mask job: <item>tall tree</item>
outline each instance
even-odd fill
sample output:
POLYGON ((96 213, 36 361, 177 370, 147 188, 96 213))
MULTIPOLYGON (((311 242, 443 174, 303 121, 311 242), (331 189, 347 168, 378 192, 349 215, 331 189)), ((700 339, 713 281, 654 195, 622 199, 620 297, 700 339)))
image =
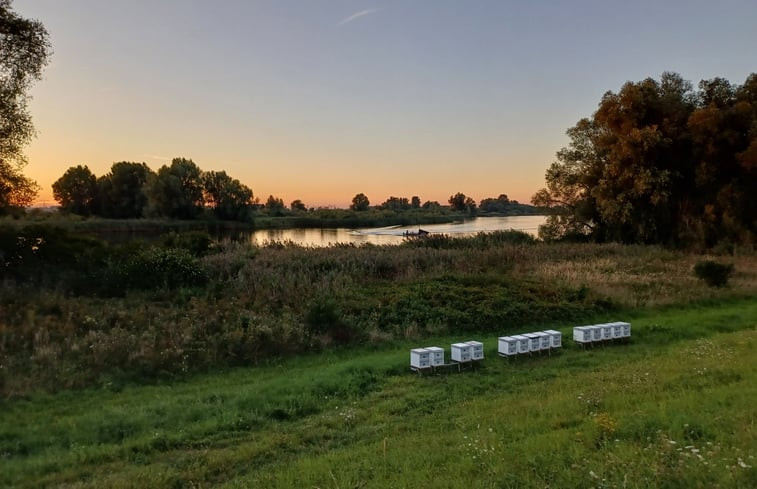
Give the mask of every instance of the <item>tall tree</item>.
POLYGON ((40 79, 43 67, 48 63, 51 52, 51 46, 46 28, 38 21, 22 18, 11 10, 11 0, 0 0, 0 212, 11 206, 22 206, 29 205, 35 197, 39 188, 36 182, 24 176, 22 170, 26 163, 22 148, 30 141, 34 134, 34 129, 27 106, 29 98, 28 91, 33 81, 40 79))
POLYGON ((120 219, 139 218, 144 216, 147 204, 146 188, 150 180, 154 178, 155 174, 145 163, 127 162, 113 163, 109 173, 99 178, 97 182, 98 192, 98 199, 96 212, 105 217, 120 219))
POLYGON ((362 193, 354 195, 350 208, 355 211, 367 211, 370 205, 370 201, 366 195, 362 193))
POLYGON ((196 217, 202 212, 203 202, 203 194, 202 171, 191 159, 179 158, 174 158, 170 167, 165 165, 159 169, 156 176, 146 189, 149 201, 150 212, 160 216, 178 219, 191 219, 196 217))
POLYGON ((270 194, 267 200, 266 199, 265 208, 269 214, 278 216, 284 214, 285 205, 283 199, 276 197, 270 194))
POLYGON ((757 130, 756 108, 752 97, 755 75, 750 76, 743 87, 735 87, 725 80, 717 78, 700 83, 698 93, 676 73, 664 73, 659 81, 649 78, 643 81, 626 83, 618 93, 606 92, 592 118, 581 120, 568 131, 570 145, 557 153, 557 160, 546 172, 546 187, 535 194, 533 204, 550 208, 553 213, 540 232, 544 238, 554 238, 577 234, 600 240, 649 243, 697 243, 709 246, 722 237, 747 239, 755 233, 755 201, 751 189, 757 185, 754 174, 744 162, 749 160, 749 149, 757 130))
POLYGON ((63 211, 81 215, 88 215, 92 213, 94 204, 97 197, 97 179, 87 166, 78 166, 69 168, 52 186, 54 198, 59 202, 63 211))
POLYGON ((297 200, 292 201, 290 205, 290 209, 293 211, 298 211, 302 212, 307 210, 306 205, 299 199, 295 199, 297 200))
POLYGON ((248 187, 240 183, 239 180, 231 178, 223 171, 218 172, 210 171, 202 174, 204 203, 212 209, 216 217, 220 219, 235 220, 245 220, 248 216, 252 206, 253 193, 248 187))
POLYGON ((379 207, 383 209, 398 211, 406 210, 411 208, 411 204, 409 200, 405 197, 398 197, 390 196, 386 201, 382 203, 379 207))

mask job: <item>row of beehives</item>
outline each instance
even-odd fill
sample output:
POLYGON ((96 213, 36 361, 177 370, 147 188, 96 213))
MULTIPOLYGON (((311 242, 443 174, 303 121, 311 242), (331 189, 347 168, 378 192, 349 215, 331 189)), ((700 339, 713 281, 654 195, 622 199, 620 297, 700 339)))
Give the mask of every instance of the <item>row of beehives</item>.
POLYGON ((553 330, 547 330, 543 331, 502 337, 498 338, 498 352, 500 356, 511 356, 543 351, 550 351, 555 348, 560 348, 562 345, 562 335, 559 331, 553 330))
MULTIPOLYGON (((562 334, 554 329, 544 331, 508 336, 498 337, 498 352, 500 356, 511 356, 551 350, 562 346, 562 334)), ((631 324, 626 322, 614 322, 593 325, 573 327, 573 339, 576 343, 585 344, 631 337, 631 324)), ((426 347, 411 350, 411 368, 416 369, 431 368, 445 364, 444 349, 439 347, 426 347)), ((464 363, 484 359, 483 343, 476 341, 451 344, 451 361, 459 363, 464 363)))
MULTIPOLYGON (((444 352, 444 348, 433 346, 431 347, 417 348, 411 350, 411 368, 416 369, 430 368, 445 365, 444 352)), ((451 358, 452 362, 465 363, 473 361, 483 360, 484 356, 483 343, 476 341, 466 341, 468 342, 455 343, 451 345, 451 358)))
POLYGON ((573 327, 573 340, 578 343, 582 344, 586 344, 611 340, 627 338, 631 337, 631 327, 630 323, 624 322, 613 322, 586 326, 573 327))

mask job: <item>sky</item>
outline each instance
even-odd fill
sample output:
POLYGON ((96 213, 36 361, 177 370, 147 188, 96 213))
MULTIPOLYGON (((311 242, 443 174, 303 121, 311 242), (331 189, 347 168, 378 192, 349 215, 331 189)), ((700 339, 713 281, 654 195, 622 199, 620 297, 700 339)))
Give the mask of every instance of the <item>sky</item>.
POLYGON ((263 202, 271 193, 288 203, 299 198, 308 206, 346 207, 356 193, 365 193, 374 205, 394 196, 443 202, 459 191, 478 200, 503 194, 525 203, 544 183, 544 175, 559 149, 569 143, 564 131, 595 111, 603 92, 619 90, 623 83, 675 71, 694 83, 719 76, 739 85, 757 68, 757 1, 691 1, 340 0, 201 0, 15 0, 12 7, 19 15, 40 20, 48 28, 54 53, 42 79, 32 88, 30 109, 38 135, 28 147, 25 174, 41 184, 39 202, 53 204, 51 185, 71 166, 86 165, 99 177, 117 161, 144 162, 155 171, 175 157, 191 158, 203 170, 223 171, 247 185, 263 202))

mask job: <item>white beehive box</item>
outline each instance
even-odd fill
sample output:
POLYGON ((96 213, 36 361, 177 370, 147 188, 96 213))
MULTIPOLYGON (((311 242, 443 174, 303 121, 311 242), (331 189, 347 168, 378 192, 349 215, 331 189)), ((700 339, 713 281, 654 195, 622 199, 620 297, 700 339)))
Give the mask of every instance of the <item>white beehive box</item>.
POLYGON ((539 335, 535 333, 527 333, 523 335, 529 338, 529 350, 532 352, 539 351, 541 348, 541 339, 539 335))
POLYGON ((471 361, 471 356, 472 348, 470 344, 464 343, 456 343, 451 345, 451 360, 458 362, 467 362, 471 361))
POLYGON ((612 328, 612 335, 613 339, 620 338, 622 337, 622 323, 618 322, 613 322, 612 324, 611 322, 612 328))
POLYGON ((613 331, 612 333, 613 328, 612 324, 607 323, 609 324, 602 324, 601 326, 602 336, 602 340, 609 340, 613 338, 613 331))
POLYGON ((594 325, 590 326, 592 333, 592 341, 599 342, 597 341, 602 341, 603 337, 602 334, 603 325, 601 324, 597 324, 599 325, 594 325))
POLYGON ((534 333, 537 334, 540 338, 540 349, 543 350, 549 350, 551 347, 551 335, 543 331, 541 332, 534 333))
POLYGON ((622 337, 626 338, 631 336, 631 324, 626 322, 621 322, 622 337))
POLYGON ((418 348, 416 349, 412 349, 410 353, 410 364, 412 368, 427 368, 431 366, 430 361, 430 353, 427 349, 423 348, 418 348))
POLYGON ((578 343, 590 343, 592 340, 592 326, 580 326, 573 328, 573 340, 578 343))
POLYGON ((550 334, 550 348, 559 348, 562 346, 561 343, 562 336, 561 332, 554 330, 545 330, 544 333, 550 334))
POLYGON ((440 347, 431 346, 433 347, 426 347, 425 349, 429 351, 430 355, 430 366, 439 366, 444 364, 444 349, 440 347))
POLYGON ((484 347, 483 343, 476 341, 470 340, 465 343, 471 346, 471 360, 482 360, 484 357, 484 347))
POLYGON ((516 335, 512 336, 517 340, 517 345, 518 345, 517 349, 519 354, 529 353, 530 349, 530 339, 524 335, 516 335))
POLYGON ((507 336, 505 337, 500 337, 498 340, 498 351, 499 355, 504 356, 510 356, 518 354, 518 341, 516 337, 512 336, 507 336))

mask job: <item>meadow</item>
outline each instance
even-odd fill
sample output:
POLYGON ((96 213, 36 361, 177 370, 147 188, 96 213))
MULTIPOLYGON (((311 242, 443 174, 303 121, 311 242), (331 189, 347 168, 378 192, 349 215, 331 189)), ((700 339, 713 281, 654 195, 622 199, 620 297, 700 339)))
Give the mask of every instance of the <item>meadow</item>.
MULTIPOLYGON (((408 370, 408 349, 421 343, 446 346, 471 335, 439 336, 302 355, 256 367, 243 367, 154 385, 104 386, 93 389, 36 395, 3 403, 0 425, 0 485, 11 487, 282 487, 451 487, 756 487, 757 439, 754 404, 757 395, 757 366, 753 353, 757 343, 757 302, 743 299, 708 305, 654 308, 622 316, 633 324, 632 342, 582 350, 568 340, 560 353, 506 360, 496 356, 496 336, 474 336, 485 342, 487 357, 477 369, 422 377, 408 370)), ((571 329, 560 323, 565 336, 571 329)))
POLYGON ((28 247, 9 253, 0 295, 0 393, 7 398, 22 397, 34 392, 173 379, 226 367, 264 364, 272 359, 346 345, 430 337, 455 333, 510 333, 532 325, 582 321, 593 316, 641 308, 756 296, 757 290, 757 256, 744 250, 715 259, 734 264, 735 271, 728 287, 712 288, 692 274, 693 267, 703 256, 663 248, 609 244, 545 244, 519 232, 501 232, 470 238, 433 238, 408 242, 400 246, 336 246, 314 249, 279 243, 257 246, 229 243, 214 245, 200 234, 170 235, 160 244, 107 245, 59 231, 33 229, 23 236, 28 247))
POLYGON ((336 246, 310 249, 285 243, 252 246, 229 242, 216 245, 200 233, 170 234, 155 243, 106 244, 57 229, 37 228, 0 236, 16 246, 6 257, 0 296, 0 487, 420 487, 433 484, 449 487, 755 487, 755 345, 757 341, 757 257, 752 250, 737 247, 717 256, 655 247, 608 244, 541 243, 520 232, 500 232, 469 238, 432 237, 395 246, 336 246), (449 350, 449 343, 472 339, 485 341, 487 358, 478 369, 421 377, 409 372, 409 348, 436 344, 449 350), (566 347, 559 354, 506 360, 496 357, 496 336, 554 328, 564 332, 566 347), (609 320, 628 320, 634 325, 632 343, 581 350, 570 342, 571 326, 609 320), (710 287, 692 272, 704 258, 735 266, 727 286, 710 287))

